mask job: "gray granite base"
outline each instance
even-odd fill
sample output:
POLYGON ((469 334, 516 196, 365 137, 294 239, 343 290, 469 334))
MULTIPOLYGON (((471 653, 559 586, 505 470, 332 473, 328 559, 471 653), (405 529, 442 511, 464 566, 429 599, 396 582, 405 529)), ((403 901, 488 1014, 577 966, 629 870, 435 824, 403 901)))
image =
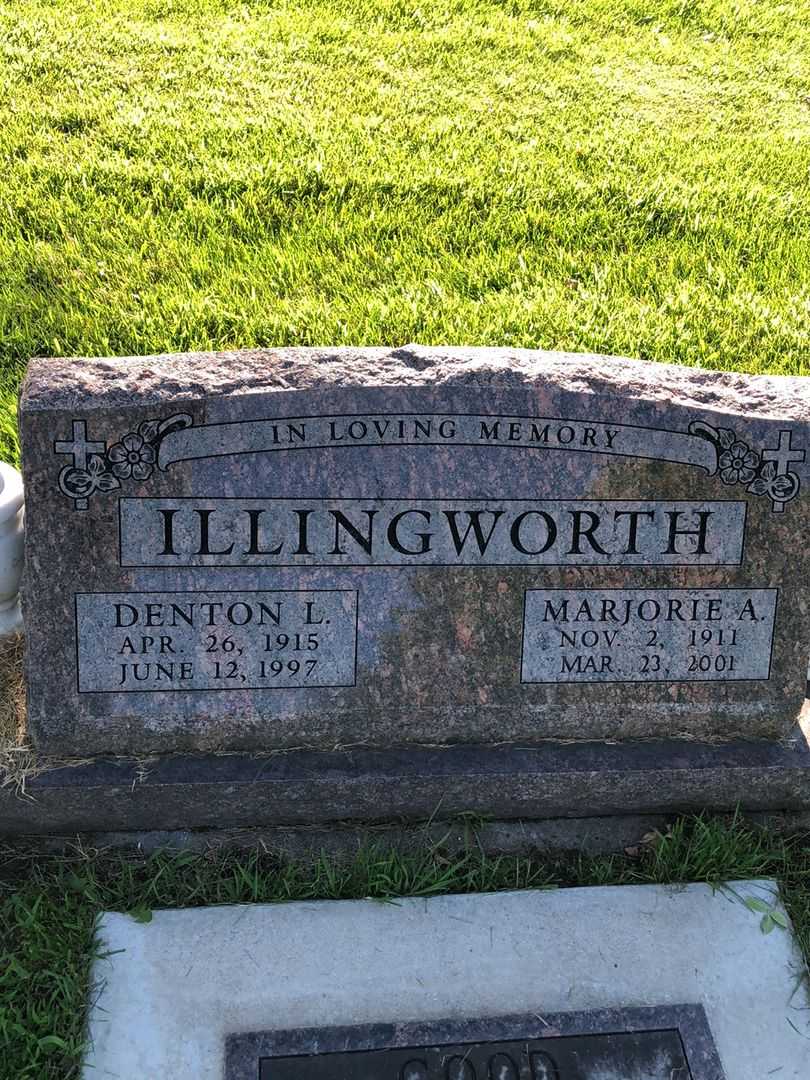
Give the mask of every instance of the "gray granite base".
POLYGON ((787 743, 749 742, 707 745, 686 742, 550 744, 530 748, 465 746, 443 749, 322 752, 304 751, 266 755, 241 754, 155 757, 148 759, 103 759, 50 769, 28 780, 23 798, 9 785, 0 789, 0 835, 159 830, 222 830, 280 826, 330 826, 340 822, 416 821, 472 813, 491 819, 554 819, 669 814, 699 811, 801 812, 810 810, 810 746, 804 733, 787 743))
MULTIPOLYGON (((359 852, 370 848, 418 856, 431 849, 460 858, 472 848, 487 856, 509 855, 523 857, 567 851, 594 855, 618 853, 643 845, 653 832, 664 833, 675 819, 674 815, 634 815, 602 817, 499 820, 486 820, 462 815, 449 818, 437 817, 428 821, 267 826, 233 829, 98 831, 81 833, 82 844, 96 849, 117 850, 147 855, 157 851, 176 853, 260 850, 272 857, 307 863, 325 854, 335 864, 353 863, 359 852)), ((77 833, 64 835, 42 834, 5 838, 5 847, 45 856, 75 851, 77 833)), ((769 827, 791 832, 810 826, 810 813, 804 823, 800 815, 768 815, 769 827)), ((749 815, 755 822, 763 815, 749 815)))
MULTIPOLYGON (((75 853, 77 841, 92 849, 114 850, 145 856, 156 852, 213 854, 224 851, 245 852, 259 850, 275 858, 307 863, 326 855, 336 866, 353 863, 361 852, 370 848, 422 858, 426 850, 434 850, 446 857, 462 857, 472 850, 491 858, 507 855, 522 858, 564 853, 592 855, 625 854, 641 850, 656 833, 663 834, 679 819, 677 814, 626 814, 599 817, 493 820, 460 815, 448 818, 436 817, 428 821, 367 823, 357 822, 310 825, 257 826, 232 829, 207 829, 106 831, 100 830, 59 834, 22 834, 3 838, 4 849, 43 856, 75 853)), ((810 831, 810 811, 786 812, 748 812, 735 809, 734 814, 749 824, 786 836, 810 831)))

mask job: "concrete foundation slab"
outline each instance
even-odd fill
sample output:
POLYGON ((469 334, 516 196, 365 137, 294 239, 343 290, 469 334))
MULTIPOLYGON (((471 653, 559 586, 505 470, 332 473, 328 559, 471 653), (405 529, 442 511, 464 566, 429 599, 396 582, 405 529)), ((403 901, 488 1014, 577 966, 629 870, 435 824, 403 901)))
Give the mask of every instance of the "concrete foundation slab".
POLYGON ((728 1080, 806 1080, 810 1072, 810 1024, 799 952, 788 931, 761 932, 760 917, 744 904, 749 896, 779 905, 774 882, 736 882, 716 892, 704 885, 611 887, 453 896, 390 902, 356 901, 239 906, 156 912, 151 923, 141 924, 124 914, 104 914, 99 929, 105 957, 97 961, 90 1030, 92 1048, 84 1078, 222 1080, 228 1034, 312 1027, 426 1021, 694 1004, 703 1006, 728 1080))

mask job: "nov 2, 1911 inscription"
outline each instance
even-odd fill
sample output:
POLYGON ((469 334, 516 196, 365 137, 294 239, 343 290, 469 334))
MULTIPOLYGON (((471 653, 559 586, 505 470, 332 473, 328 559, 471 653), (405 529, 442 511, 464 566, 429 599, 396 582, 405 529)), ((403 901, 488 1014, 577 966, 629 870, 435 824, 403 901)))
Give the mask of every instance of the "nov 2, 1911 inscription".
POLYGON ((28 504, 25 598, 31 678, 29 708, 32 733, 43 750, 92 752, 170 749, 404 744, 665 736, 673 732, 705 740, 783 735, 794 721, 801 701, 807 651, 808 403, 796 380, 734 377, 600 358, 561 358, 553 354, 411 349, 248 353, 226 356, 32 362, 20 407, 28 504))

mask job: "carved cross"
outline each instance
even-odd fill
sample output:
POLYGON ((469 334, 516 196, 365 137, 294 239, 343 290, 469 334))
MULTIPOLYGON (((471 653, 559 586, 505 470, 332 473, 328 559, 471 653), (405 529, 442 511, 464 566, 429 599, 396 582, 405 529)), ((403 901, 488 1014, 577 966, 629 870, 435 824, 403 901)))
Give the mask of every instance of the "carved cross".
MULTIPOLYGON (((104 454, 106 450, 106 442, 88 441, 86 424, 85 420, 73 420, 73 440, 59 440, 54 442, 54 453, 61 455, 70 455, 73 459, 73 466, 80 469, 86 469, 89 456, 95 454, 104 454)), ((87 510, 88 502, 87 498, 76 498, 73 506, 77 510, 87 510)))
MULTIPOLYGON (((789 466, 793 462, 804 462, 806 457, 806 450, 792 447, 792 431, 782 429, 779 433, 779 442, 776 447, 763 449, 761 455, 762 459, 766 461, 775 461, 778 476, 790 472, 789 466)), ((773 512, 783 512, 785 502, 773 501, 773 512)))

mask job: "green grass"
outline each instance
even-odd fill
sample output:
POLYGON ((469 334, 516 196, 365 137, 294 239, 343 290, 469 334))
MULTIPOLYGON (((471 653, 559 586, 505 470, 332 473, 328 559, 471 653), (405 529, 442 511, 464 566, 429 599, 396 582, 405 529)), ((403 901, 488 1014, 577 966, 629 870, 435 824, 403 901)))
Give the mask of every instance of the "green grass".
POLYGON ((0 0, 0 454, 16 455, 13 410, 18 379, 30 354, 114 354, 253 345, 443 342, 596 350, 712 367, 800 374, 810 373, 810 22, 803 0, 259 0, 0 0))
POLYGON ((810 958, 810 836, 783 837, 734 819, 700 818, 680 820, 659 842, 633 855, 605 857, 485 857, 476 844, 472 826, 467 854, 448 855, 436 844, 402 855, 380 847, 363 850, 354 861, 341 864, 324 857, 311 864, 282 862, 263 852, 134 856, 105 852, 78 852, 60 857, 6 852, 5 866, 0 861, 0 1044, 3 1048, 2 1075, 17 1080, 65 1080, 77 1077, 83 1049, 84 1014, 95 917, 100 910, 132 911, 141 919, 153 908, 223 903, 400 896, 563 886, 698 881, 720 884, 733 879, 768 876, 780 879, 786 904, 805 954, 810 958))

